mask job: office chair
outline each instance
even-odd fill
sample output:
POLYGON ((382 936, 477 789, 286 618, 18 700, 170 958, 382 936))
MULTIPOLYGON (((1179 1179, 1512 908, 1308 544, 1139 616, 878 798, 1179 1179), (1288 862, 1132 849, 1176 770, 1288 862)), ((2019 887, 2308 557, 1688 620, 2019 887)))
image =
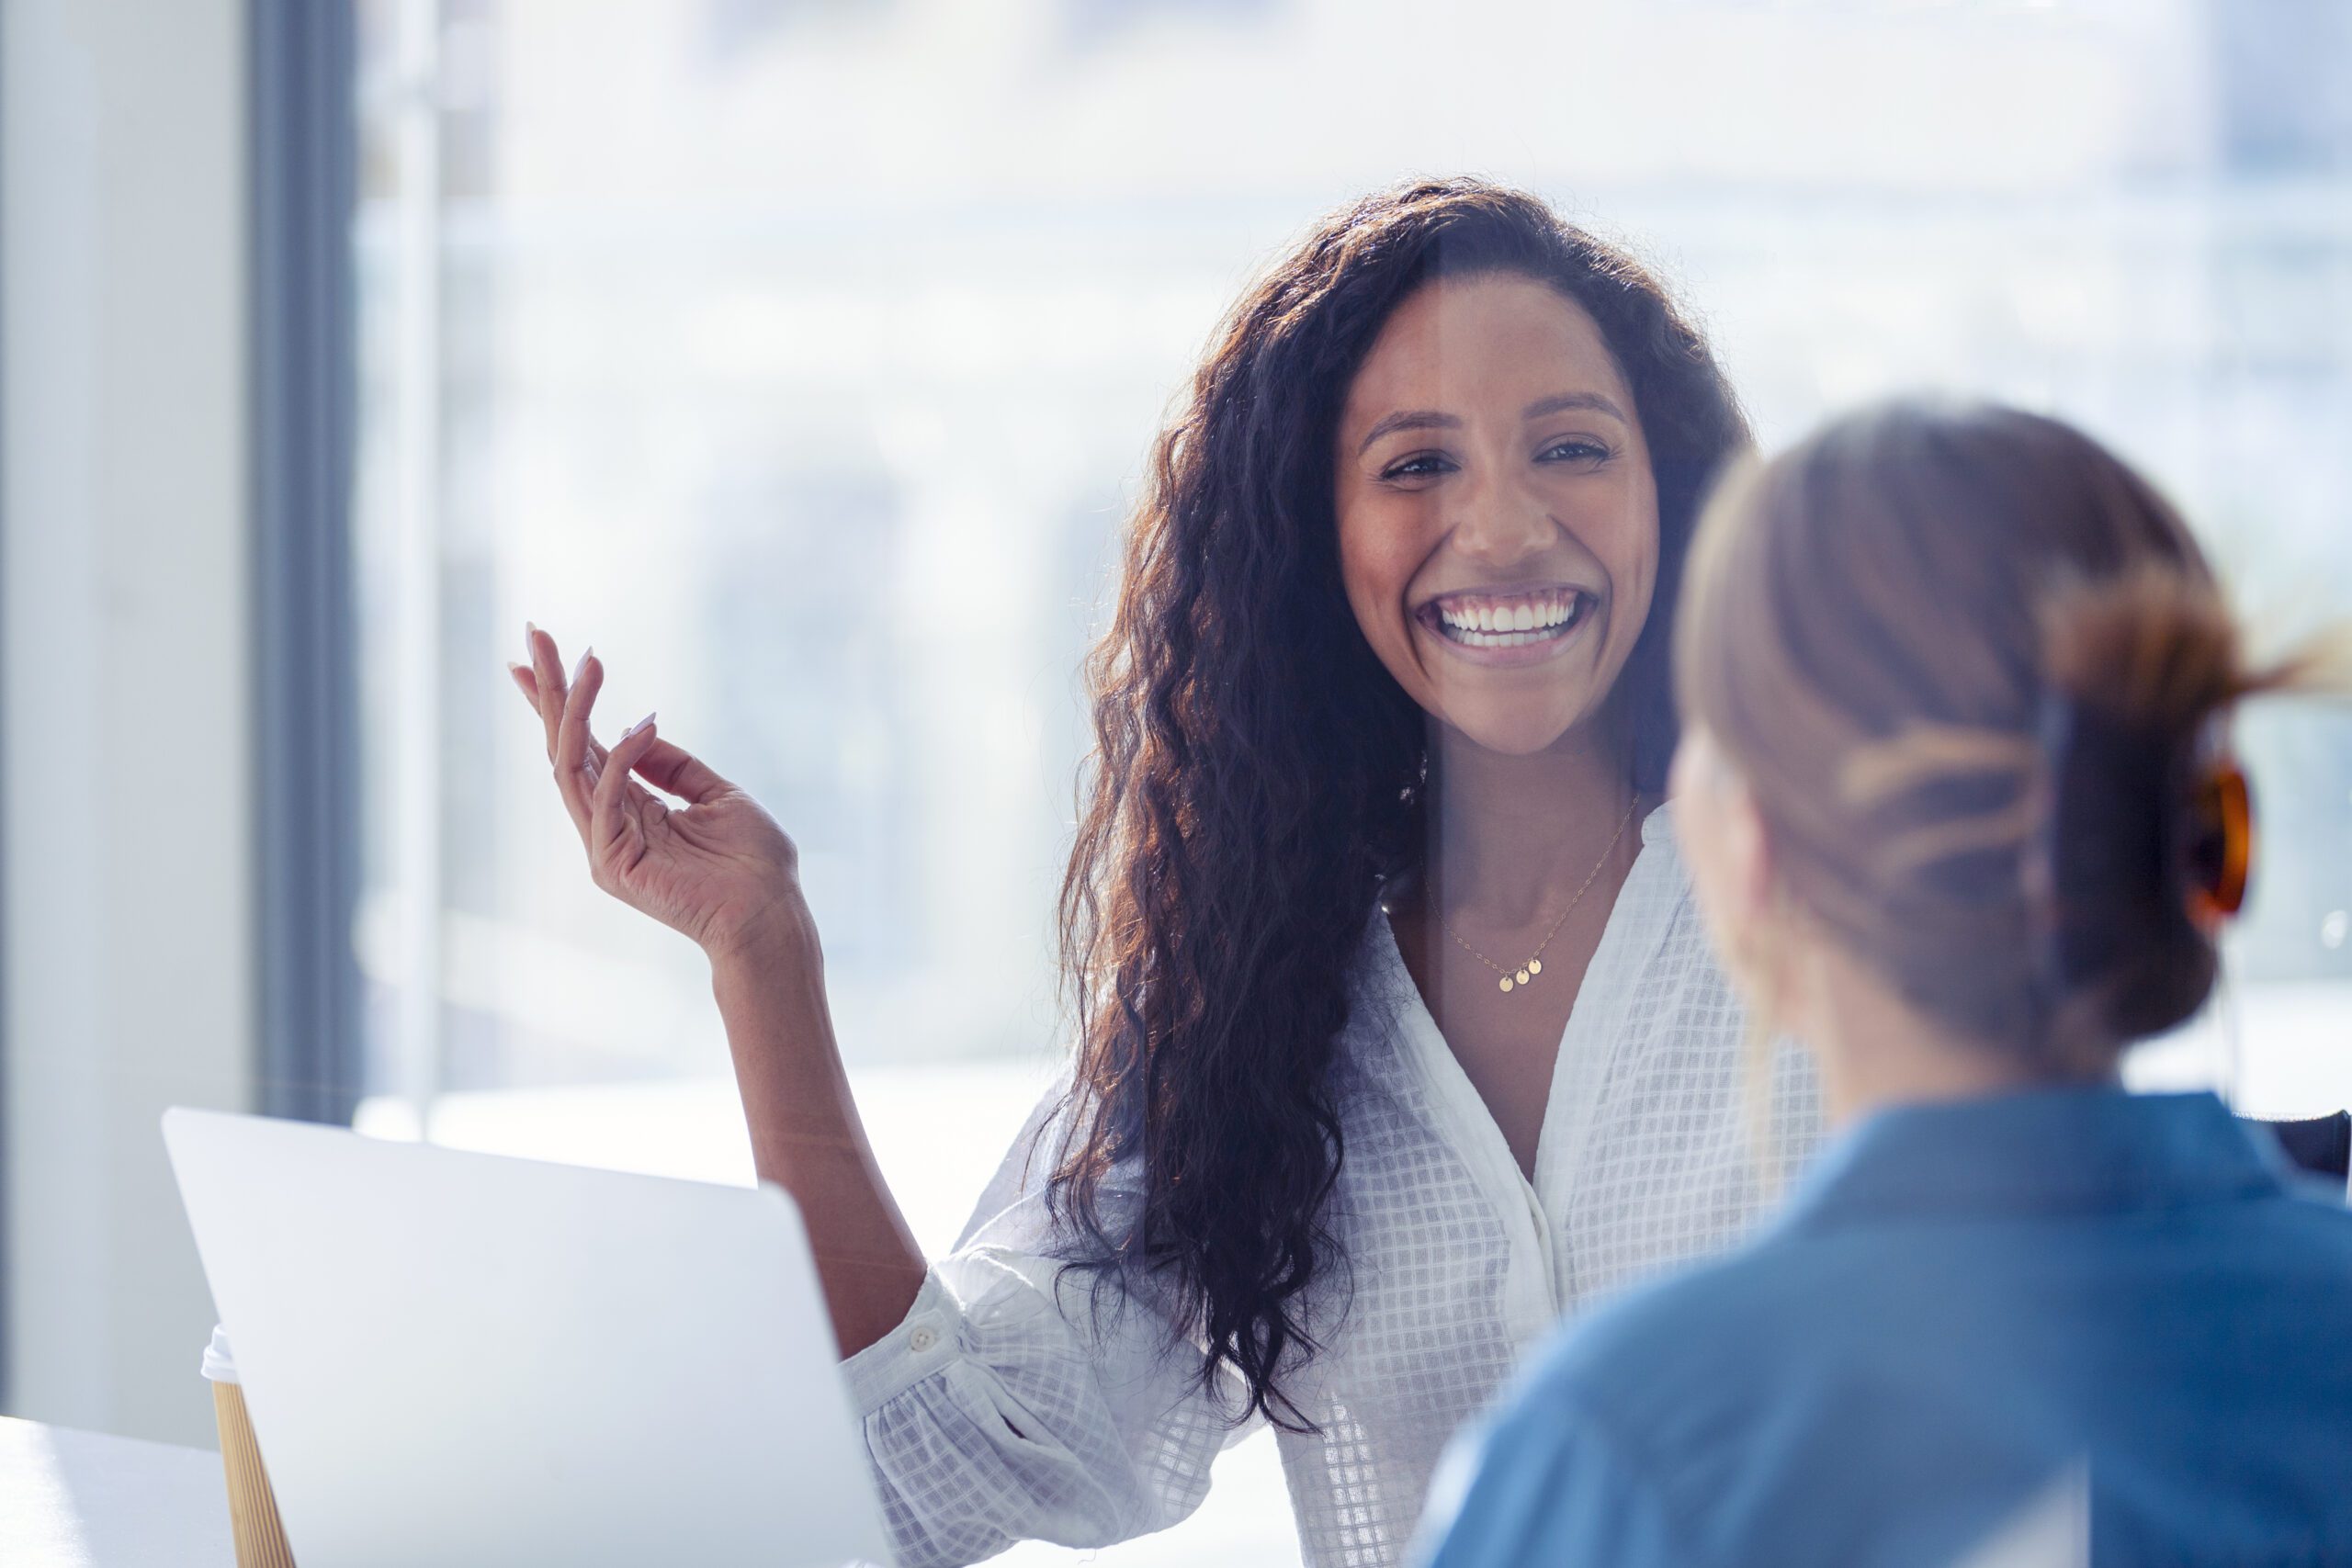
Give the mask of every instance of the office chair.
POLYGON ((2248 1118, 2249 1123, 2266 1128, 2296 1167, 2310 1174, 2333 1180, 2339 1187, 2345 1186, 2352 1170, 2352 1111, 2340 1111, 2331 1115, 2301 1120, 2268 1121, 2248 1118))

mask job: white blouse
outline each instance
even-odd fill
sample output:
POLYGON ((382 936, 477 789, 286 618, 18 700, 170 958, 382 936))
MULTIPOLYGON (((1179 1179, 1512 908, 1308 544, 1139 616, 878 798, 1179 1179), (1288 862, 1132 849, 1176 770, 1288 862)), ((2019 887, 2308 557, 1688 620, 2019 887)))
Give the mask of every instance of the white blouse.
MULTIPOLYGON (((1781 1051, 1770 1071, 1768 1137, 1747 1111, 1743 1015, 1707 951, 1664 810, 1654 811, 1564 1032, 1531 1183, 1422 1003, 1384 917, 1371 918, 1353 980, 1355 1001, 1331 1069, 1345 1151, 1326 1219, 1347 1261, 1344 1276, 1313 1287, 1318 1352, 1280 1384, 1319 1431, 1277 1435, 1306 1563, 1318 1568, 1374 1568, 1401 1561, 1442 1449, 1561 1318, 1607 1290, 1724 1245, 1747 1228, 1819 1135, 1815 1086, 1796 1052, 1781 1051)), ((1061 1279, 1042 1191, 1048 1157, 1029 1158, 1035 1118, 977 1208, 955 1253, 933 1266, 903 1325, 845 1363, 902 1564, 972 1563, 1025 1538, 1094 1547, 1170 1527, 1200 1505, 1216 1453, 1246 1433, 1200 1386, 1198 1348, 1170 1348, 1165 1320, 1141 1302, 1095 1301, 1084 1270, 1061 1279)))

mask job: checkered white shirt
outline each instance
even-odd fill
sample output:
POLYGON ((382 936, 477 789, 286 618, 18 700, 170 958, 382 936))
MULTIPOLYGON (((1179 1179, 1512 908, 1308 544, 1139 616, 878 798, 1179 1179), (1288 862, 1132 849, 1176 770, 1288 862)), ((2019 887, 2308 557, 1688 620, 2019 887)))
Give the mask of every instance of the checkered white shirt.
MULTIPOLYGON (((1780 1052, 1769 1076, 1770 1137, 1760 1144, 1746 1108, 1742 1012, 1708 953, 1664 810, 1652 813, 1563 1037, 1532 1184, 1433 1023, 1380 915, 1370 919, 1354 978, 1355 1003, 1332 1068, 1345 1149, 1328 1219, 1346 1258, 1310 1307, 1323 1348, 1282 1384, 1319 1432, 1278 1436, 1306 1562, 1314 1568, 1383 1568, 1402 1560, 1444 1445, 1559 1321, 1609 1290, 1723 1246, 1747 1229, 1818 1138, 1817 1090, 1795 1051, 1780 1052)), ((1198 1348, 1170 1347, 1165 1319, 1140 1299, 1097 1300, 1080 1270, 1062 1276, 1041 1190, 1046 1160, 1029 1158, 1035 1118, 978 1205, 956 1252, 933 1266, 903 1325, 845 1363, 901 1563, 972 1563, 1024 1539, 1098 1546, 1177 1525, 1202 1502, 1215 1456, 1244 1433, 1200 1386, 1198 1348)))

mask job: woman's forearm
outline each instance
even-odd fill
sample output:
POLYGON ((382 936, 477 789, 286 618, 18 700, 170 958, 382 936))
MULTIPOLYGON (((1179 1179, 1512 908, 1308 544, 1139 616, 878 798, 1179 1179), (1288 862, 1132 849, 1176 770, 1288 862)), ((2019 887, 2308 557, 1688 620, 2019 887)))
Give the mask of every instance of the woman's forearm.
POLYGON ((714 992, 726 1027, 758 1174, 788 1190, 801 1209, 842 1353, 846 1356, 871 1345, 901 1323, 921 1288, 925 1264, 873 1156, 839 1058, 823 986, 821 954, 813 926, 802 920, 712 955, 714 992))

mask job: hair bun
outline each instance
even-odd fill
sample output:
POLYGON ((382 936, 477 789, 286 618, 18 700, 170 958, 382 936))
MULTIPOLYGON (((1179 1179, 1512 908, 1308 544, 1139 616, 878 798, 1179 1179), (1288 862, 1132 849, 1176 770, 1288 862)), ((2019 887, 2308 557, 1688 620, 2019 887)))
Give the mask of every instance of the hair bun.
POLYGON ((2037 731, 2048 776, 2048 807, 2027 862, 2041 928, 2039 966, 2047 1000, 2061 1007, 2087 994, 2098 994, 2101 1037, 2130 1039, 2168 1029, 2194 1012, 2212 982, 2214 956, 2210 937, 2192 917, 2190 747, 2179 738, 2133 727, 2063 692, 2043 698, 2037 731))
POLYGON ((2252 684, 2241 663, 2237 629, 2216 586, 2200 573, 2154 566, 2053 594, 2045 611, 2045 686, 2036 726, 2045 774, 2047 808, 2025 865, 2038 919, 2042 986, 2053 1013, 2089 1011, 2094 1037, 2128 1040, 2170 1029, 2192 1015, 2210 991, 2217 968, 2211 915, 2233 862, 2242 886, 2244 857, 2215 834, 2211 788, 2220 757, 2216 721, 2252 684))

